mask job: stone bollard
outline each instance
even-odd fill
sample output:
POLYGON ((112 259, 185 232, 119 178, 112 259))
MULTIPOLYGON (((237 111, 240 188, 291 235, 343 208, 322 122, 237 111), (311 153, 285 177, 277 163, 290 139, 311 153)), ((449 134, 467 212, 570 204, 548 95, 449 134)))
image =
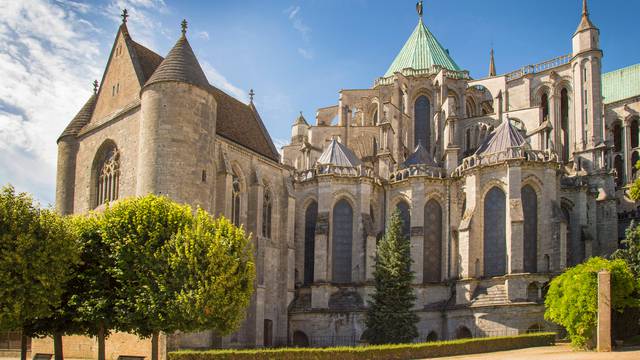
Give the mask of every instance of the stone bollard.
POLYGON ((603 270, 598 273, 598 314, 597 337, 597 352, 611 352, 612 348, 611 339, 611 274, 608 270, 603 270))

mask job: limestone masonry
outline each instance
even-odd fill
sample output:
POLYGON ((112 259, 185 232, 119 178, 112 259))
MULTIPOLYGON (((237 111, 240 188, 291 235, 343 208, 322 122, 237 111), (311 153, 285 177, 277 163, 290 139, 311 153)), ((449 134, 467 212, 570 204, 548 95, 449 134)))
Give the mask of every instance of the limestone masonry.
MULTIPOLYGON (((545 287, 553 276, 591 256, 608 254, 617 248, 621 230, 636 214, 635 204, 625 196, 626 186, 636 178, 635 162, 639 159, 640 65, 601 74, 600 30, 591 22, 585 0, 579 25, 574 34, 557 34, 572 39, 570 53, 499 76, 491 52, 488 77, 473 80, 442 46, 420 16, 415 29, 387 71, 370 88, 341 90, 337 104, 318 109, 313 124, 301 115, 293 122, 291 142, 278 153, 252 101, 247 105, 209 84, 188 42, 185 31, 165 58, 132 40, 125 21, 120 25, 100 86, 59 138, 56 205, 63 214, 84 213, 126 197, 158 193, 227 217, 253 234, 257 268, 256 290, 242 328, 228 337, 210 332, 166 335, 166 350, 182 348, 355 345, 363 334, 365 304, 373 289, 373 259, 377 243, 393 210, 400 210, 411 243, 420 341, 511 334, 555 329, 543 320, 545 287)), ((113 355, 147 355, 149 351, 133 335, 114 336, 113 355)), ((92 354, 96 339, 65 337, 65 351, 92 354)), ((51 352, 50 340, 33 340, 33 352, 51 352)))

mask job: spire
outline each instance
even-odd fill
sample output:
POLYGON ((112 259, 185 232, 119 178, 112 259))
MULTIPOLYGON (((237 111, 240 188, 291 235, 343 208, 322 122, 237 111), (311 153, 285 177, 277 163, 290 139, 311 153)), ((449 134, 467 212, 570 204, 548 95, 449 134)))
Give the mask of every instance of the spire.
POLYGON ((128 12, 126 8, 125 7, 122 11, 121 15, 122 19, 122 23, 126 25, 127 19, 129 17, 128 12))
POLYGON ((208 89, 210 85, 185 35, 186 29, 186 22, 184 19, 182 23, 183 33, 166 57, 160 64, 144 86, 152 83, 170 81, 187 83, 198 86, 204 89, 208 89))
MULTIPOLYGON (((395 72, 399 72, 406 68, 411 68, 417 70, 429 69, 436 65, 454 71, 462 71, 449 54, 425 25, 421 15, 418 22, 413 32, 400 51, 386 72, 384 77, 391 77, 395 72)), ((419 16, 422 12, 422 4, 421 0, 417 5, 417 9, 419 16)))
POLYGON ((494 55, 494 49, 492 48, 490 52, 490 57, 489 76, 491 77, 496 76, 496 69, 494 55))
POLYGON ((577 30, 576 29, 576 33, 586 30, 591 29, 596 29, 595 25, 592 23, 589 17, 589 14, 587 0, 583 0, 582 9, 582 14, 580 23, 577 30))
POLYGON ((306 120, 303 115, 302 111, 300 111, 300 114, 296 120, 295 124, 293 125, 307 125, 308 127, 308 124, 306 120))

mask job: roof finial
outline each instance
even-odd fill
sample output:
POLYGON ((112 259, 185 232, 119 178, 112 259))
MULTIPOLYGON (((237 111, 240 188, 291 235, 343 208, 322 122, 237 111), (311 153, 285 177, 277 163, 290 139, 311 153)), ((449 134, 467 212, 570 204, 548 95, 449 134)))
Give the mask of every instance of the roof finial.
POLYGON ((490 53, 490 63, 489 76, 494 77, 492 76, 496 76, 496 69, 494 55, 494 50, 492 46, 490 53))
POLYGON ((121 18, 122 16, 122 23, 125 24, 126 24, 127 20, 128 16, 129 18, 128 11, 125 7, 122 11, 121 18))
POLYGON ((181 29, 183 37, 185 35, 187 30, 188 24, 186 20, 187 19, 183 19, 181 23, 181 29))
POLYGON ((420 0, 416 3, 416 10, 420 18, 422 18, 423 14, 423 2, 424 1, 420 0))
POLYGON ((253 102, 254 97, 255 93, 253 89, 250 89, 249 94, 250 98, 250 102, 253 102))
POLYGON ((584 16, 588 16, 589 14, 588 9, 587 0, 583 0, 583 6, 582 15, 584 16))
POLYGON ((98 80, 94 80, 93 84, 93 88, 94 94, 97 94, 98 88, 99 85, 98 80))

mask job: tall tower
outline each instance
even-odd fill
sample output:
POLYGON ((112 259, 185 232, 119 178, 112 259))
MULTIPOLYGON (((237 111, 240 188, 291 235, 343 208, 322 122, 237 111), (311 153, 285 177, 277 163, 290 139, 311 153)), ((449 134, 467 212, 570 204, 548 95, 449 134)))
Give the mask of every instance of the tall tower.
POLYGON ((591 161, 596 161, 592 149, 603 140, 602 110, 601 73, 601 61, 603 54, 599 47, 599 29, 590 21, 587 0, 583 0, 582 14, 580 23, 572 39, 573 57, 571 63, 572 69, 574 100, 573 104, 574 114, 574 151, 587 151, 583 156, 591 161))

